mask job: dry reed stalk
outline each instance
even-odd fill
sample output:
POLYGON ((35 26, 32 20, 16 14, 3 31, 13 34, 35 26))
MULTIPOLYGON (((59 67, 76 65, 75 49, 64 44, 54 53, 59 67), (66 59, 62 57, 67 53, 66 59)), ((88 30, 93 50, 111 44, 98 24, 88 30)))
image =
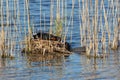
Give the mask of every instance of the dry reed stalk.
MULTIPOLYGON (((95 51, 94 46, 95 48, 94 43, 94 28, 95 24, 94 26, 95 22, 94 15, 93 16, 94 7, 93 9, 94 5, 92 2, 92 0, 90 0, 90 15, 92 15, 92 23, 91 21, 90 28, 91 28, 90 31, 90 36, 92 36, 88 38, 92 38, 88 40, 90 40, 90 42, 92 53, 96 52, 95 51)), ((95 13, 96 13, 96 12, 95 11, 95 13)), ((91 55, 92 55, 92 54, 91 53, 91 55)), ((94 54, 93 53, 93 55, 94 55, 94 54)))
POLYGON ((7 30, 4 32, 8 35, 5 35, 5 46, 5 50, 6 56, 10 56, 9 51, 11 49, 7 48, 6 47, 7 45, 9 48, 10 44, 10 40, 9 35, 10 35, 9 28, 9 7, 8 2, 9 4, 8 0, 6 0, 6 18, 7 22, 6 20, 7 24, 7 30))
MULTIPOLYGON (((25 33, 25 36, 24 39, 25 39, 25 43, 27 43, 27 31, 26 31, 26 0, 24 0, 24 33, 25 33)), ((27 45, 24 46, 27 47, 27 45)), ((24 50, 27 51, 27 50, 24 50)), ((25 48, 26 49, 26 48, 25 48)), ((25 53, 26 53, 26 52, 25 53)))
POLYGON ((84 13, 85 17, 84 26, 83 25, 84 29, 84 34, 85 32, 84 37, 84 42, 86 47, 87 45, 87 36, 88 38, 87 34, 87 30, 88 32, 87 27, 90 25, 87 24, 88 18, 89 20, 88 16, 89 16, 87 8, 88 8, 87 5, 88 7, 87 1, 84 1, 84 8, 85 10, 84 11, 85 15, 84 13))
POLYGON ((41 17, 42 19, 42 5, 41 7, 42 3, 42 0, 40 0, 40 30, 42 30, 41 17))
MULTIPOLYGON (((108 21, 105 21, 105 25, 106 26, 107 26, 107 27, 108 28, 104 27, 102 21, 103 23, 102 18, 102 13, 101 11, 100 20, 100 31, 102 34, 103 35, 99 38, 101 38, 99 44, 101 45, 100 50, 102 50, 102 54, 100 54, 100 57, 104 58, 108 56, 106 53, 107 53, 106 50, 107 45, 106 42, 106 32, 105 32, 107 28, 109 29, 107 30, 109 37, 108 35, 109 38, 108 39, 110 40, 110 31, 108 25, 107 25, 106 24, 107 23, 108 24, 108 21)), ((102 0, 101 3, 100 10, 103 11, 103 5, 104 5, 102 0)))
POLYGON ((105 25, 108 35, 109 42, 108 42, 110 46, 110 34, 109 27, 107 19, 107 17, 104 5, 104 1, 102 0, 102 4, 104 13, 105 25))
MULTIPOLYGON (((114 31, 113 29, 115 28, 113 27, 114 26, 116 21, 115 21, 115 13, 114 12, 115 11, 114 1, 112 0, 110 1, 110 9, 111 9, 111 12, 110 13, 111 13, 110 17, 112 21, 112 23, 109 24, 111 30, 110 30, 110 34, 112 34, 110 36, 112 36, 110 38, 112 39, 114 35, 112 35, 114 31), (111 17, 112 17, 112 18, 111 17)), ((111 45, 111 43, 108 45, 110 49, 110 45, 111 45)), ((108 19, 108 20, 110 20, 108 19)), ((110 41, 110 40, 109 40, 110 41)))
POLYGON ((56 12, 57 10, 56 15, 56 21, 60 22, 60 12, 59 9, 60 11, 59 7, 60 9, 59 4, 59 0, 57 0, 57 8, 56 12))
POLYGON ((65 5, 66 1, 64 0, 62 0, 61 3, 61 9, 62 7, 61 12, 61 22, 63 27, 62 34, 62 39, 64 40, 66 30, 65 21, 65 16, 66 18, 65 13, 65 5))
POLYGON ((111 48, 115 50, 118 48, 118 44, 117 35, 116 36, 117 32, 116 34, 117 29, 114 30, 114 35, 113 42, 111 48))
POLYGON ((52 34, 52 30, 53 22, 53 14, 54 4, 54 0, 51 0, 51 4, 50 11, 50 29, 49 33, 52 34))
POLYGON ((85 32, 86 28, 85 24, 86 22, 86 17, 85 10, 85 6, 84 2, 85 4, 84 0, 82 0, 82 6, 83 4, 82 8, 83 6, 82 11, 82 24, 83 36, 82 34, 83 41, 82 39, 83 43, 82 41, 84 47, 85 45, 86 47, 86 30, 85 32))
POLYGON ((26 0, 26 8, 27 12, 26 10, 27 14, 27 18, 28 30, 28 49, 31 50, 31 48, 30 43, 31 45, 30 41, 32 34, 32 33, 30 25, 30 19, 29 6, 29 0, 26 0))
MULTIPOLYGON (((120 18, 118 18, 118 39, 120 43, 120 18)), ((120 47, 120 44, 119 45, 120 47)))
POLYGON ((63 38, 64 44, 66 41, 66 37, 68 32, 68 28, 67 23, 68 22, 67 19, 67 1, 65 1, 65 33, 63 38))
POLYGON ((16 11, 17 11, 16 6, 16 2, 17 4, 16 0, 14 0, 14 16, 13 21, 14 19, 14 24, 15 32, 17 32, 17 28, 16 21, 17 16, 15 15, 17 14, 16 11))
MULTIPOLYGON (((111 49, 115 50, 118 49, 118 46, 119 46, 119 38, 118 37, 119 36, 119 28, 118 28, 119 26, 117 25, 117 27, 114 27, 114 31, 113 31, 114 33, 113 34, 114 34, 114 37, 113 37, 113 42, 110 44, 111 49)), ((117 6, 118 4, 116 6, 114 5, 114 1, 112 0, 112 14, 113 16, 118 16, 115 14, 115 9, 117 13, 117 6)), ((115 21, 113 22, 113 26, 115 24, 115 21)), ((116 17, 112 19, 116 20, 116 17)), ((119 2, 118 2, 119 3, 119 2)), ((118 21, 119 22, 119 21, 118 21)))
MULTIPOLYGON (((13 35, 15 39, 14 40, 15 44, 13 46, 14 49, 17 39, 17 36, 19 35, 16 35, 18 30, 17 25, 17 0, 14 0, 13 4, 14 6, 14 10, 13 8, 14 11, 13 22, 14 20, 13 24, 14 22, 14 27, 13 27, 15 31, 15 35, 14 33, 13 35)), ((15 54, 15 49, 13 51, 15 54)))
POLYGON ((46 30, 46 19, 45 18, 46 18, 45 14, 46 15, 44 12, 44 31, 46 30))
POLYGON ((66 1, 62 0, 62 17, 64 20, 64 2, 66 1))
POLYGON ((101 33, 104 29, 103 28, 102 17, 102 2, 101 0, 100 11, 100 31, 101 33))
POLYGON ((9 25, 9 7, 8 2, 9 4, 8 0, 6 0, 6 11, 7 17, 6 15, 7 24, 7 28, 9 25))
MULTIPOLYGON (((24 0, 24 28, 26 28, 26 1, 24 0)), ((26 33, 25 31, 25 36, 26 34, 26 33)), ((24 30, 26 31, 26 29, 24 30)))
POLYGON ((88 10, 88 6, 87 2, 89 1, 85 1, 85 5, 84 3, 85 9, 85 37, 86 47, 88 43, 87 42, 88 32, 87 34, 88 30, 88 25, 89 27, 88 22, 89 17, 88 10))
POLYGON ((70 23, 72 18, 72 12, 71 12, 71 16, 70 17, 69 23, 67 19, 67 1, 65 2, 65 13, 66 15, 65 15, 65 35, 63 36, 64 38, 63 38, 64 44, 66 42, 66 36, 70 27, 69 27, 71 23, 70 23), (67 24, 68 23, 68 24, 67 24))
POLYGON ((66 40, 66 33, 67 35, 66 30, 66 22, 65 24, 66 20, 65 22, 66 18, 65 11, 65 7, 66 1, 64 0, 62 0, 61 5, 62 8, 61 13, 61 18, 62 26, 65 26, 63 27, 64 29, 62 31, 62 38, 65 44, 66 40))
POLYGON ((57 8, 56 12, 57 10, 56 14, 55 27, 55 35, 61 37, 62 36, 63 28, 63 23, 61 19, 60 10, 60 2, 61 1, 57 0, 57 8))
MULTIPOLYGON (((86 22, 88 23, 85 23, 89 25, 86 25, 86 32, 87 30, 86 37, 87 42, 86 47, 86 54, 87 56, 91 56, 91 54, 90 54, 93 47, 93 42, 91 41, 93 41, 91 37, 91 31, 92 33, 91 28, 92 26, 90 25, 90 21, 89 17, 90 19, 89 10, 90 12, 88 5, 89 2, 87 0, 86 5, 86 15, 87 21, 86 22)), ((92 7, 92 4, 91 5, 92 7)))
POLYGON ((73 29, 73 25, 74 27, 73 22, 74 14, 74 10, 75 0, 72 0, 72 15, 71 28, 71 34, 70 43, 72 43, 72 37, 73 31, 72 33, 73 29))
POLYGON ((15 45, 11 39, 11 44, 10 53, 10 57, 13 58, 14 58, 15 54, 14 53, 14 47, 15 45))
POLYGON ((91 40, 91 35, 88 35, 88 39, 90 43, 89 42, 87 47, 86 45, 86 56, 90 56, 92 54, 90 54, 93 47, 92 38, 91 40))
MULTIPOLYGON (((11 37, 11 57, 13 57, 14 59, 15 55, 15 49, 16 41, 14 41, 14 37, 11 37)), ((12 30, 13 26, 11 26, 11 36, 14 36, 16 34, 12 34, 12 30)))
POLYGON ((106 38, 104 30, 102 33, 102 39, 101 37, 102 45, 102 52, 105 56, 106 52, 106 38))
POLYGON ((0 46, 1 56, 5 55, 5 35, 3 22, 3 0, 1 0, 1 29, 0 34, 1 32, 0 37, 0 46))
POLYGON ((0 47, 1 55, 2 57, 6 57, 7 53, 6 55, 5 48, 5 33, 3 28, 1 31, 0 39, 1 37, 0 41, 1 39, 0 43, 0 47))
POLYGON ((24 28, 25 38, 26 36, 26 1, 24 0, 24 28))
POLYGON ((94 50, 95 48, 94 56, 97 56, 98 48, 98 39, 97 41, 98 37, 97 38, 98 34, 97 30, 98 28, 97 29, 98 25, 98 0, 96 0, 95 3, 95 12, 94 25, 93 29, 94 31, 94 47, 95 45, 94 50))
POLYGON ((100 51, 101 49, 103 54, 104 53, 103 50, 105 48, 104 46, 105 42, 104 44, 105 40, 105 36, 104 38, 105 33, 103 36, 104 30, 104 29, 102 21, 103 21, 102 18, 102 9, 103 11, 102 6, 102 2, 101 0, 100 11, 101 11, 100 14, 100 33, 102 33, 102 36, 100 38, 100 46, 101 44, 100 51))
MULTIPOLYGON (((42 18, 41 20, 42 16, 42 0, 40 0, 40 31, 42 34, 42 18)), ((39 43, 42 44, 41 40, 39 43)), ((42 35, 41 36, 42 38, 42 35)))
MULTIPOLYGON (((11 24, 10 19, 9 6, 9 2, 10 1, 6 0, 6 18, 7 22, 6 20, 7 24, 7 29, 5 34, 4 24, 3 26, 2 24, 2 26, 1 35, 0 35, 2 43, 1 41, 0 45, 1 43, 0 47, 1 45, 2 55, 1 54, 2 58, 13 58, 13 57, 10 52, 11 48, 10 46, 11 46, 10 40, 11 28, 10 29, 11 25, 8 24, 11 24)), ((3 24, 3 18, 2 16, 1 21, 2 23, 3 24)), ((2 7, 0 8, 2 9, 2 7)), ((1 3, 2 5, 2 2, 1 3)), ((2 11, 3 11, 4 10, 2 10, 2 11)), ((2 13, 2 15, 3 15, 3 14, 2 13)))
MULTIPOLYGON (((83 46, 82 41, 82 25, 81 24, 83 23, 79 22, 80 32, 80 42, 81 46, 83 46)), ((79 6, 79 21, 81 21, 80 15, 81 16, 82 16, 81 13, 80 4, 80 0, 78 0, 79 6)))
POLYGON ((0 2, 0 19, 1 17, 1 0, 0 2))
POLYGON ((88 0, 87 0, 86 5, 86 25, 87 23, 86 28, 86 45, 87 47, 91 39, 87 39, 90 38, 91 34, 91 30, 90 26, 91 28, 90 21, 89 9, 88 5, 89 7, 88 2, 89 4, 88 0))
MULTIPOLYGON (((20 31, 21 33, 20 28, 21 28, 20 23, 20 15, 21 17, 20 11, 19 0, 17 0, 17 4, 16 2, 17 6, 17 11, 18 9, 17 14, 17 20, 18 22, 17 23, 18 31, 16 32, 18 40, 18 44, 20 41, 19 42, 21 34, 20 31)), ((18 48, 19 50, 21 46, 18 46, 18 48)))
POLYGON ((119 33, 118 29, 119 31, 119 26, 118 26, 114 28, 114 34, 113 43, 111 44, 111 48, 114 50, 118 49, 119 43, 119 33))
MULTIPOLYGON (((16 43, 14 41, 13 43, 13 39, 12 35, 13 37, 11 30, 12 32, 12 26, 9 26, 10 30, 9 28, 9 33, 10 35, 8 36, 12 36, 11 37, 9 41, 10 43, 9 48, 10 46, 9 51, 9 56, 11 59, 14 58, 15 54, 14 53, 14 47, 16 43)), ((11 21, 10 22, 11 24, 11 21)))
POLYGON ((91 54, 91 52, 93 45, 92 41, 90 39, 90 43, 86 48, 86 56, 88 56, 88 58, 91 54))

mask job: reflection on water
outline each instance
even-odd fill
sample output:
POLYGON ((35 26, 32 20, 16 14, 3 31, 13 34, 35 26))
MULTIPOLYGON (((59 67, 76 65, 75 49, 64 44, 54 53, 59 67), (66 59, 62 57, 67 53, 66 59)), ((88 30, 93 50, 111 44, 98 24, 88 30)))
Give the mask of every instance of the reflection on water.
POLYGON ((42 64, 46 64, 44 66, 54 65, 53 66, 55 65, 58 66, 63 64, 65 58, 68 58, 61 55, 59 55, 56 53, 57 54, 52 55, 54 54, 49 55, 51 54, 42 55, 44 54, 26 54, 26 59, 28 64, 29 63, 32 67, 31 63, 35 63, 35 65, 38 65, 39 63, 42 64))
POLYGON ((107 80, 119 79, 120 70, 119 69, 120 67, 119 62, 120 64, 119 59, 120 59, 119 52, 117 51, 115 51, 111 53, 109 57, 102 59, 85 59, 85 61, 81 62, 84 64, 82 66, 86 67, 85 68, 83 72, 84 75, 86 75, 86 78, 87 79, 93 80, 94 79, 109 79, 107 80), (89 75, 87 75, 85 74, 87 74, 89 75))
MULTIPOLYGON (((119 80, 120 78, 120 49, 117 50, 119 51, 112 51, 110 52, 108 57, 102 59, 98 58, 97 59, 93 58, 88 58, 85 56, 74 53, 68 57, 64 57, 60 55, 49 55, 45 56, 38 54, 29 54, 21 55, 20 51, 18 50, 15 51, 16 54, 20 54, 18 55, 16 55, 15 59, 12 60, 8 59, 1 59, 0 57, 0 80, 24 80, 95 80, 99 79, 108 80, 119 80)), ((30 0, 30 18, 32 18, 35 25, 35 28, 38 29, 40 25, 39 16, 40 12, 39 1, 41 0, 30 0)), ((74 1, 76 1, 75 4, 74 20, 74 24, 75 28, 73 30, 73 35, 72 46, 75 47, 79 46, 80 39, 79 34, 79 20, 78 15, 79 17, 78 9, 78 5, 77 0, 74 1)), ((46 28, 49 28, 50 20, 50 9, 47 7, 50 7, 50 0, 43 0, 41 1, 45 4, 42 4, 42 26, 43 28, 44 22, 43 15, 46 14, 45 16, 46 22, 46 28)), ((71 12, 72 4, 72 0, 66 0, 69 1, 65 4, 69 4, 67 6, 67 16, 66 16, 69 21, 71 12)), ((22 21, 24 17, 23 10, 24 12, 23 5, 24 7, 23 1, 25 0, 21 0, 19 4, 20 4, 20 13, 21 23, 25 23, 22 21)), ((22 32, 23 34, 20 34, 20 38, 21 39, 17 38, 18 41, 23 39, 24 38, 24 30, 22 30, 22 32)), ((21 29, 25 27, 27 25, 21 24, 21 29)), ((19 46, 20 48, 19 44, 16 44, 16 48, 17 50, 19 46)), ((70 37, 70 33, 68 33, 68 37, 70 37)), ((13 6, 13 3, 12 5, 10 1, 9 4, 13 6)), ((107 3, 106 1, 106 6, 105 6, 107 9, 107 3)), ((15 21, 11 20, 11 24, 13 22, 15 21)), ((56 2, 55 0, 55 4, 56 6, 56 2)), ((5 2, 4 5, 5 7, 5 2)))
POLYGON ((46 79, 57 80, 61 79, 66 80, 79 80, 77 79, 86 80, 103 79, 111 80, 116 79, 118 80, 120 77, 119 78, 120 70, 120 56, 119 56, 120 51, 113 51, 110 55, 109 57, 103 59, 99 58, 87 58, 86 56, 77 54, 73 54, 68 57, 63 57, 58 55, 56 56, 52 55, 42 56, 44 55, 34 54, 29 54, 19 57, 19 59, 12 60, 6 59, 0 59, 0 78, 3 80, 10 79, 8 80, 15 79, 28 79, 26 80, 33 79, 46 79))

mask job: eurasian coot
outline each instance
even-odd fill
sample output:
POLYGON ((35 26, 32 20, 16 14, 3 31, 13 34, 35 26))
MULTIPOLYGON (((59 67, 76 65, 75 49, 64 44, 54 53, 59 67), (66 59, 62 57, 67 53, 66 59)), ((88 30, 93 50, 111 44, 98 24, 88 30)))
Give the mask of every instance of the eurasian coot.
POLYGON ((34 35, 33 36, 34 39, 38 39, 39 38, 45 40, 50 40, 57 41, 61 41, 61 37, 55 36, 55 35, 44 32, 39 32, 34 35))
MULTIPOLYGON (((55 36, 55 35, 44 32, 41 31, 39 32, 34 35, 33 36, 34 39, 41 39, 45 40, 58 41, 60 42, 61 41, 61 37, 55 36)), ((67 42, 65 42, 65 47, 69 52, 71 49, 71 47, 69 43, 67 42)), ((61 46, 60 44, 59 46, 61 46)))

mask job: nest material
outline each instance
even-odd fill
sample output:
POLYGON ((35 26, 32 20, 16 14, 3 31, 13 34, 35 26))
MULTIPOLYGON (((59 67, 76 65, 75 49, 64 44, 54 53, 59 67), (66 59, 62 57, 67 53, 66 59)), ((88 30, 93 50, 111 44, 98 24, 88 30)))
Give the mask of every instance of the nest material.
POLYGON ((65 48, 65 44, 63 42, 55 41, 46 40, 38 39, 32 39, 31 41, 30 39, 30 43, 29 47, 24 48, 22 51, 22 52, 31 53, 37 53, 45 55, 46 53, 51 54, 57 53, 58 54, 59 53, 64 55, 68 55, 72 53, 65 48), (30 50, 28 49, 30 46, 30 50))

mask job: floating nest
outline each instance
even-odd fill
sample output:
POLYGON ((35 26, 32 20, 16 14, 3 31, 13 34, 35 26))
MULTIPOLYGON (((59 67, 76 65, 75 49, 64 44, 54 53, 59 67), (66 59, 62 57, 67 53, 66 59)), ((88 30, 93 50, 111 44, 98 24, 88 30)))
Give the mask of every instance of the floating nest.
POLYGON ((72 53, 69 48, 70 47, 69 43, 65 42, 62 42, 60 38, 60 37, 55 36, 51 34, 43 33, 39 33, 38 35, 38 32, 35 36, 34 34, 32 39, 29 39, 31 40, 27 42, 26 46, 22 51, 22 53, 28 53, 37 54, 35 53, 44 55, 53 54, 60 54, 66 56, 70 55, 72 53), (42 37, 39 36, 42 35, 42 37))
POLYGON ((73 52, 68 51, 65 47, 65 44, 63 42, 53 41, 46 40, 36 39, 34 40, 33 38, 30 42, 30 43, 29 47, 24 48, 22 51, 24 53, 32 53, 36 54, 36 53, 45 55, 48 54, 53 54, 57 53, 58 54, 59 53, 65 55, 69 55, 73 52))

